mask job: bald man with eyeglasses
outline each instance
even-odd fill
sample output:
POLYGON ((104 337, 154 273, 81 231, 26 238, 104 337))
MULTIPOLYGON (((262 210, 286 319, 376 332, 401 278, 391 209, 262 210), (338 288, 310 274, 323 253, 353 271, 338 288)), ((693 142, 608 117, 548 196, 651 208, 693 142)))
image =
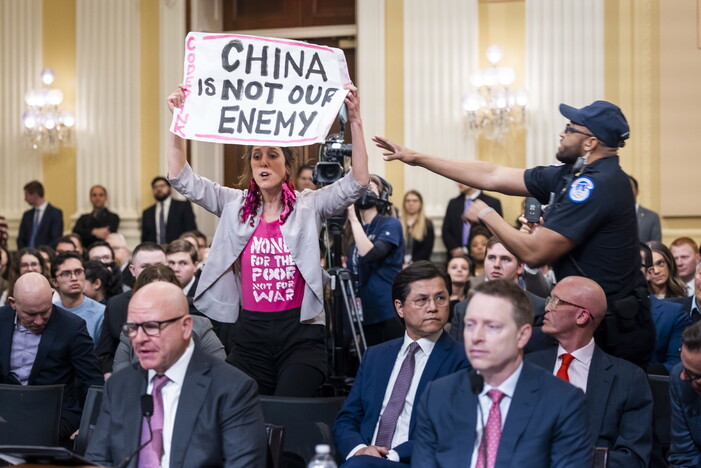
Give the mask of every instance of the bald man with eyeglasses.
POLYGON ((127 322, 123 326, 123 333, 130 337, 139 362, 115 373, 106 383, 101 412, 86 454, 87 458, 103 466, 116 466, 131 456, 127 467, 161 466, 166 467, 221 466, 242 468, 264 466, 267 446, 263 419, 255 382, 236 368, 205 353, 192 339, 192 323, 187 300, 179 287, 171 283, 155 282, 138 289, 129 303, 127 322), (141 402, 146 394, 151 395, 152 409, 148 415, 141 402))
POLYGON ((585 392, 590 425, 591 447, 608 447, 608 467, 648 467, 652 448, 652 419, 653 411, 651 390, 645 373, 642 369, 627 361, 607 354, 598 347, 594 340, 594 332, 603 319, 607 306, 605 293, 597 283, 586 277, 570 276, 557 283, 547 300, 543 320, 542 331, 556 340, 559 344, 551 349, 535 352, 525 356, 526 361, 540 366, 585 392))

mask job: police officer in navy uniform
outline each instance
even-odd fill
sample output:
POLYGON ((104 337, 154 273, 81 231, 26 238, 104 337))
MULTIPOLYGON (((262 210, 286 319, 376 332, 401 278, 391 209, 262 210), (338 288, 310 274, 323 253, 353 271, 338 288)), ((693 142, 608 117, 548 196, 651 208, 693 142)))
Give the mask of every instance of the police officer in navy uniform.
POLYGON ((532 224, 521 230, 515 229, 486 204, 476 201, 470 207, 468 217, 472 222, 483 221, 510 251, 530 266, 552 264, 558 279, 573 275, 589 277, 599 283, 606 293, 610 310, 598 330, 597 343, 608 353, 625 358, 642 366, 647 363, 654 349, 654 329, 640 266, 635 201, 627 176, 620 167, 618 150, 629 136, 629 126, 620 108, 606 101, 597 101, 580 109, 561 104, 560 112, 569 121, 560 135, 560 144, 556 156, 561 165, 523 169, 505 167, 481 161, 455 161, 418 153, 381 137, 375 137, 376 144, 385 151, 385 160, 400 160, 410 165, 418 165, 468 186, 519 196, 533 196, 547 206, 543 224, 532 224))

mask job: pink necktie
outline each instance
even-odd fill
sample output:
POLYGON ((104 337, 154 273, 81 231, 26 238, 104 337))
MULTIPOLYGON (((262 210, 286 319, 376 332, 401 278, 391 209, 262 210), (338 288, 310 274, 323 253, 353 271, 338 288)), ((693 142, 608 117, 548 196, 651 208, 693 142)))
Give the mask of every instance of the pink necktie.
MULTIPOLYGON (((153 401, 153 414, 150 419, 153 438, 149 444, 144 447, 140 453, 138 467, 141 468, 157 468, 160 464, 161 459, 163 452, 163 426, 164 416, 163 401, 161 393, 162 388, 170 381, 166 375, 158 375, 154 377, 152 393, 153 401)), ((141 445, 149 441, 150 435, 147 418, 143 418, 141 434, 141 445)))
POLYGON ((501 419, 500 402, 505 395, 504 393, 497 389, 491 389, 486 394, 491 398, 492 403, 485 428, 484 433, 478 452, 478 456, 476 468, 492 468, 494 467, 499 445, 501 434, 501 419), (486 443, 487 463, 485 466, 484 455, 485 451, 484 446, 486 443))

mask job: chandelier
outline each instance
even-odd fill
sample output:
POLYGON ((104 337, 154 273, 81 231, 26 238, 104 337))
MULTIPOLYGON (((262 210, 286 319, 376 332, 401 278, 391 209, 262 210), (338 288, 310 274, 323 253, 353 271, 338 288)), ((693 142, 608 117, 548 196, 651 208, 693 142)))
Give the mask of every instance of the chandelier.
POLYGON ((503 55, 501 47, 493 45, 486 49, 486 55, 491 66, 474 73, 470 84, 477 90, 464 97, 462 102, 467 124, 470 130, 482 135, 491 140, 500 140, 514 128, 522 128, 526 120, 527 91, 521 89, 514 91, 510 89, 515 79, 515 72, 511 67, 498 67, 503 55))
POLYGON ((62 144, 68 146, 72 145, 72 129, 75 123, 74 113, 67 111, 60 111, 58 107, 63 99, 63 93, 58 89, 50 87, 55 77, 52 69, 46 68, 41 73, 42 89, 32 90, 26 93, 25 99, 28 109, 21 115, 25 134, 29 143, 33 149, 46 153, 57 153, 62 144))

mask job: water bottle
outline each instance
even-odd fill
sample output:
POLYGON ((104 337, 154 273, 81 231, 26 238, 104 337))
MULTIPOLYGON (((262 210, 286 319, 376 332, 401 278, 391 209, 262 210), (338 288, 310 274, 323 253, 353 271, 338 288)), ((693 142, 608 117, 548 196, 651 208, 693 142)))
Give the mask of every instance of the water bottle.
POLYGON ((315 450, 316 454, 311 460, 307 466, 307 468, 337 468, 337 464, 336 464, 334 459, 330 453, 331 451, 330 446, 326 444, 319 444, 315 446, 315 450))

